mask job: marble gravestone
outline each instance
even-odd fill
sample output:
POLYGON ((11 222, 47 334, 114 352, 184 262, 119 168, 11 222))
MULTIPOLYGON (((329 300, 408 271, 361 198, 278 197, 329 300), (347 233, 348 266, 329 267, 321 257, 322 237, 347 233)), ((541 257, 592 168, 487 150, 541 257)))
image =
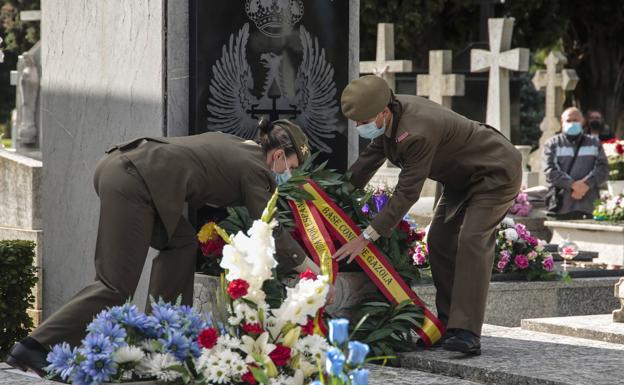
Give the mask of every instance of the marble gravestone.
MULTIPOLYGON (((545 59, 546 70, 540 70, 536 72, 532 80, 536 90, 545 90, 545 114, 540 126, 542 133, 539 142, 538 150, 534 152, 531 161, 531 166, 533 170, 541 170, 542 166, 542 155, 545 143, 561 128, 560 123, 560 118, 563 111, 563 106, 565 99, 565 92, 574 90, 579 80, 578 76, 575 70, 562 68, 568 61, 561 52, 555 51, 551 51, 545 59)), ((545 178, 541 172, 540 183, 545 184, 545 178)))
MULTIPOLYGON (((47 317, 79 290, 94 279, 94 252, 98 225, 99 201, 93 187, 93 172, 98 161, 112 144, 142 136, 176 136, 188 134, 188 97, 189 11, 187 2, 162 0, 102 1, 45 0, 41 5, 42 48, 41 107, 42 150, 43 158, 42 189, 44 249, 43 312, 47 317)), ((146 300, 146 282, 154 253, 150 251, 135 300, 140 305, 146 300)))
POLYGON ((353 0, 308 0, 276 1, 247 0, 232 2, 210 2, 195 0, 190 3, 193 8, 191 75, 191 126, 193 132, 221 131, 251 139, 257 135, 257 120, 264 115, 272 120, 289 119, 300 125, 308 136, 313 152, 321 151, 320 159, 329 160, 329 166, 344 171, 357 153, 356 137, 349 134, 347 121, 340 112, 340 95, 350 79, 357 75, 357 58, 352 54, 353 46, 357 46, 357 31, 350 25, 357 21, 358 2, 353 0))
POLYGON ((509 81, 509 71, 527 71, 529 64, 529 50, 525 48, 510 49, 511 43, 514 18, 494 18, 488 20, 490 50, 476 49, 471 50, 471 72, 482 72, 489 71, 489 77, 487 103, 486 123, 500 130, 506 137, 510 138, 510 104, 509 81))

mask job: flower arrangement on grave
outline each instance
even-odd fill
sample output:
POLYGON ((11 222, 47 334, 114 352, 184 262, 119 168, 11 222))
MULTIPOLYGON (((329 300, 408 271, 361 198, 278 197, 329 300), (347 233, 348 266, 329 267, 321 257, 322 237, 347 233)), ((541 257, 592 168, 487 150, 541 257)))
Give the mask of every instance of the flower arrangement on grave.
MULTIPOLYGON (((309 179, 315 182, 339 208, 355 222, 359 228, 365 228, 390 199, 391 191, 387 189, 367 190, 354 189, 348 182, 349 174, 343 175, 327 169, 324 163, 318 166, 313 166, 314 155, 300 167, 293 171, 291 179, 285 184, 280 186, 278 204, 278 222, 283 226, 303 245, 303 234, 295 219, 295 213, 289 201, 303 201, 312 199, 309 193, 299 187, 309 179)), ((423 311, 412 303, 393 303, 380 293, 362 301, 356 308, 368 310, 370 316, 362 327, 373 331, 383 329, 380 333, 359 334, 363 341, 369 344, 375 355, 393 355, 408 348, 413 339, 409 329, 423 324, 423 311), (405 330, 394 334, 393 330, 405 330)), ((410 286, 420 279, 420 269, 428 268, 427 250, 424 231, 418 229, 414 222, 407 217, 393 231, 390 237, 377 240, 375 244, 386 257, 389 264, 399 273, 401 278, 410 286)), ((245 208, 229 208, 229 217, 217 224, 229 234, 246 228, 251 220, 245 208)), ((329 231, 328 236, 336 249, 342 244, 335 233, 329 231)), ((359 267, 354 263, 350 265, 341 265, 339 271, 360 271, 359 267)), ((216 250, 208 243, 215 242, 215 237, 205 237, 209 242, 202 242, 202 250, 216 250)), ((209 223, 204 226, 206 233, 214 234, 214 224, 209 223)), ((219 259, 224 257, 212 252, 208 257, 219 259)), ((285 281, 285 277, 278 271, 279 281, 285 281)), ((363 316, 368 313, 359 313, 363 316)))
POLYGON ((624 180, 624 140, 613 139, 603 142, 603 148, 607 157, 608 161, 609 169, 609 180, 624 180))
POLYGON ((213 384, 240 385, 257 383, 275 385, 285 384, 302 385, 317 381, 326 384, 348 384, 367 385, 369 372, 361 368, 369 351, 367 344, 348 341, 345 320, 331 320, 329 334, 332 347, 319 332, 323 327, 318 321, 329 290, 328 276, 307 271, 301 274, 299 282, 292 288, 287 288, 286 298, 276 306, 269 305, 263 287, 266 281, 273 278, 277 262, 274 257, 275 245, 272 232, 277 223, 273 218, 277 197, 276 193, 259 221, 254 221, 247 234, 241 231, 231 237, 216 229, 224 238, 223 257, 220 263, 224 271, 218 297, 218 308, 203 318, 190 307, 158 302, 152 302, 153 311, 151 315, 145 315, 129 304, 108 309, 97 315, 87 329, 88 333, 80 347, 72 348, 66 343, 54 346, 48 357, 50 364, 47 368, 51 375, 74 384, 100 384, 108 382, 128 382, 136 380, 157 380, 161 383, 209 385, 213 384))
POLYGON ((528 198, 528 194, 524 192, 520 192, 515 199, 514 203, 510 209, 509 214, 515 215, 521 217, 528 217, 532 210, 532 206, 528 198))
POLYGON ((595 220, 604 221, 624 221, 624 194, 613 196, 609 194, 603 194, 600 199, 595 202, 593 214, 595 220))
POLYGON ((507 217, 498 226, 495 250, 495 261, 493 269, 493 273, 516 273, 524 275, 527 280, 552 280, 561 279, 562 275, 554 271, 554 259, 550 252, 544 250, 545 242, 533 237, 523 224, 515 223, 511 218, 507 217))

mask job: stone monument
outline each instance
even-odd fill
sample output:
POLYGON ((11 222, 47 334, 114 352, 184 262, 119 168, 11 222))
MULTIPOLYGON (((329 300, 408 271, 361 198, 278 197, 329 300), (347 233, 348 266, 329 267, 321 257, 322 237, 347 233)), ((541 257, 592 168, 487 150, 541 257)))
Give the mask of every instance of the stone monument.
POLYGON ((493 18, 488 20, 490 50, 476 49, 471 49, 471 72, 482 72, 489 71, 486 123, 500 130, 506 137, 510 138, 510 104, 509 81, 509 71, 527 71, 529 67, 529 50, 525 48, 510 49, 514 20, 513 18, 493 18))
POLYGON ((452 50, 435 50, 429 52, 429 74, 417 75, 417 90, 416 94, 420 96, 426 96, 431 100, 446 107, 452 108, 452 96, 463 96, 465 87, 465 79, 464 75, 451 74, 452 68, 452 50))
MULTIPOLYGON (((540 70, 536 72, 532 80, 536 90, 545 90, 545 114, 540 126, 542 133, 539 142, 539 147, 534 153, 531 159, 531 167, 533 171, 541 171, 542 167, 542 155, 544 146, 547 140, 551 138, 560 128, 560 116, 561 116, 565 99, 565 91, 570 91, 575 89, 579 79, 575 70, 562 68, 568 61, 561 52, 555 51, 551 51, 545 59, 546 70, 540 70)), ((540 183, 545 184, 545 177, 540 174, 540 183)))
POLYGON ((614 310, 612 314, 613 314, 613 322, 624 322, 624 278, 620 278, 619 282, 615 285, 614 290, 614 294, 616 298, 620 301, 620 309, 614 310))
POLYGON ((376 56, 375 61, 366 61, 360 62, 360 74, 374 74, 383 78, 394 92, 396 88, 395 73, 412 72, 412 62, 409 60, 395 60, 394 39, 394 24, 390 23, 378 23, 377 34, 376 56))

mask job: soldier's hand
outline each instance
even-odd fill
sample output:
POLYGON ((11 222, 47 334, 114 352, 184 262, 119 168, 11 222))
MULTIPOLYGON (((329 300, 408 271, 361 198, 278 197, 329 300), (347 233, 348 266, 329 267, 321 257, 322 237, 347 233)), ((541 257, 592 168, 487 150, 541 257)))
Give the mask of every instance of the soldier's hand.
POLYGON ((347 263, 351 263, 364 249, 368 243, 368 242, 361 233, 359 236, 341 247, 332 257, 338 261, 348 258, 347 263))

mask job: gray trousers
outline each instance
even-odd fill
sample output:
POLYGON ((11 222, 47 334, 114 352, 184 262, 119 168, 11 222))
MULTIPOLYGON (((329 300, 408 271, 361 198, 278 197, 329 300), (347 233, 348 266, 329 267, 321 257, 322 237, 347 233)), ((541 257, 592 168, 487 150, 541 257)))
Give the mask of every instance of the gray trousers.
POLYGON ((438 313, 448 316, 448 329, 466 329, 480 336, 483 323, 495 251, 496 228, 511 206, 520 186, 520 180, 517 184, 508 188, 474 196, 468 202, 465 209, 445 224, 446 205, 444 195, 436 208, 428 236, 429 257, 434 284, 436 288, 436 305, 438 313))
POLYGON ((101 202, 99 223, 95 255, 96 280, 80 291, 32 332, 31 337, 46 347, 65 341, 76 347, 85 335, 85 328, 95 315, 107 307, 123 304, 133 296, 138 284, 150 245, 160 251, 153 261, 149 285, 149 295, 169 301, 175 301, 181 294, 183 304, 192 304, 193 286, 197 245, 195 228, 182 216, 174 234, 168 240, 164 227, 160 221, 146 185, 131 162, 119 151, 114 151, 99 162, 95 174, 94 183, 101 202))

